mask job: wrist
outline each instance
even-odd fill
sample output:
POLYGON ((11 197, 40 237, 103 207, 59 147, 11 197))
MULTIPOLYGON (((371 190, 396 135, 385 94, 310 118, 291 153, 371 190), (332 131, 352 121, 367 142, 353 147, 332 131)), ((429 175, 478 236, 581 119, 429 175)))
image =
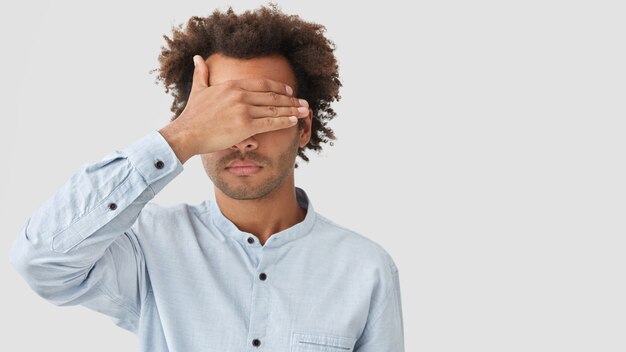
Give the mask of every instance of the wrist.
POLYGON ((164 138, 166 140, 181 163, 182 165, 190 158, 195 154, 192 147, 190 143, 190 139, 187 134, 185 129, 181 128, 180 124, 176 124, 176 119, 158 131, 164 138))

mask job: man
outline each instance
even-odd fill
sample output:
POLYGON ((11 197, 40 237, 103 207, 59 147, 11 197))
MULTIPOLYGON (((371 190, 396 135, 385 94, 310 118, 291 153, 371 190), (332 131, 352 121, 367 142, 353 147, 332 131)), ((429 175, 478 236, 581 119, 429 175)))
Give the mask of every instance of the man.
POLYGON ((335 136, 322 120, 335 116, 328 103, 337 97, 339 83, 332 49, 316 25, 282 14, 274 8, 236 15, 230 9, 225 15, 218 12, 207 18, 192 17, 185 31, 177 31, 160 57, 162 80, 175 87, 174 119, 159 131, 152 131, 121 151, 115 151, 98 162, 84 166, 26 221, 12 248, 11 262, 37 294, 59 306, 80 304, 111 317, 117 325, 138 335, 142 351, 329 351, 404 352, 403 327, 398 269, 389 254, 377 243, 336 224, 315 211, 307 193, 294 184, 294 164, 297 154, 304 158, 304 148, 319 150, 322 142, 335 136), (163 207, 149 201, 183 170, 183 163, 198 154, 215 189, 215 200, 163 207))

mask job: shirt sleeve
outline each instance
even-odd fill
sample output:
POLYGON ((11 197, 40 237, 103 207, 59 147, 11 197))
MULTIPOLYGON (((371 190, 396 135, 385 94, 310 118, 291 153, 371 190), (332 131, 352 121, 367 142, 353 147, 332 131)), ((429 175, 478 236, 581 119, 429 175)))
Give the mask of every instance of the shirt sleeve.
POLYGON ((387 284, 385 289, 385 293, 380 300, 375 300, 363 332, 355 344, 354 352, 404 352, 404 335, 401 296, 398 270, 392 260, 389 269, 390 280, 385 280, 387 284))
POLYGON ((119 326, 136 333, 142 301, 147 292, 147 281, 144 257, 137 240, 138 234, 134 224, 145 205, 174 178, 183 171, 183 166, 167 142, 158 131, 153 131, 120 151, 114 151, 98 162, 83 165, 56 193, 39 207, 23 224, 11 248, 10 261, 17 271, 39 296, 58 306, 81 305, 108 315, 119 326))

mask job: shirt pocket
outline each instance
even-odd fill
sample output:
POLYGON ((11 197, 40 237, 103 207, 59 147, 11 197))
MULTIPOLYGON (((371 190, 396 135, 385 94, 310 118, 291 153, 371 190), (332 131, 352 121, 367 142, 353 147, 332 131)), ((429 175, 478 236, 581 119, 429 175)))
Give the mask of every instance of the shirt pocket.
POLYGON ((328 334, 304 332, 293 332, 291 342, 291 352, 348 352, 353 351, 353 348, 356 341, 356 338, 328 334))

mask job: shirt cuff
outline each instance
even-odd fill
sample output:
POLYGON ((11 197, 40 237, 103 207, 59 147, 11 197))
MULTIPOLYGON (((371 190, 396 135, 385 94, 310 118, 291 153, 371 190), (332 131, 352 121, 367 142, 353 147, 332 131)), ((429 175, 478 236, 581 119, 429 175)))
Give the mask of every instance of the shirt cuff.
POLYGON ((154 130, 122 150, 124 152, 132 164, 143 177, 147 185, 151 188, 155 195, 170 181, 183 171, 184 167, 165 138, 158 131, 154 130))

